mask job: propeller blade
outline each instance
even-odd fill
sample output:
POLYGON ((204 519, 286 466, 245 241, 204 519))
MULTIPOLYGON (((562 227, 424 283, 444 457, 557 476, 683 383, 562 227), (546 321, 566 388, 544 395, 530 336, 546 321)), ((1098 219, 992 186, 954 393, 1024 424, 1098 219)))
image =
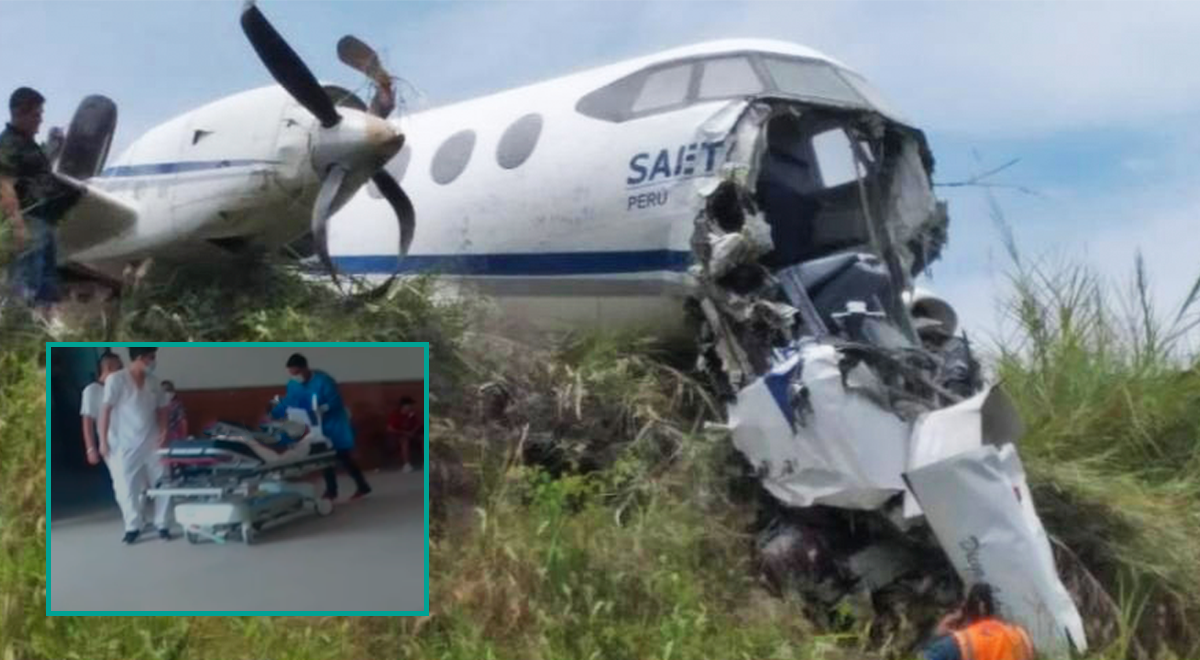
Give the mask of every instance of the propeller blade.
POLYGON ((339 165, 334 165, 329 170, 322 181, 320 190, 314 204, 312 218, 312 231, 315 248, 321 262, 331 274, 335 284, 338 284, 337 273, 330 257, 328 246, 327 225, 335 198, 341 187, 347 172, 345 168, 339 165))
POLYGON ((383 71, 378 55, 370 46, 350 34, 340 39, 337 45, 338 58, 345 64, 357 70, 374 79, 378 77, 383 71))
POLYGON ((317 118, 323 127, 330 128, 338 124, 341 118, 331 100, 302 60, 271 25, 252 0, 247 0, 241 18, 243 30, 260 59, 277 82, 286 89, 293 98, 317 118))
POLYGON ((377 116, 386 118, 395 107, 395 95, 390 74, 384 69, 375 50, 368 45, 352 35, 345 35, 337 44, 338 57, 345 64, 361 72, 374 81, 377 91, 371 102, 371 113, 377 116))
POLYGON ((398 183, 386 170, 380 170, 373 175, 372 179, 381 193, 390 203, 397 217, 400 233, 400 244, 399 255, 402 257, 407 254, 415 233, 415 213, 413 205, 398 183))

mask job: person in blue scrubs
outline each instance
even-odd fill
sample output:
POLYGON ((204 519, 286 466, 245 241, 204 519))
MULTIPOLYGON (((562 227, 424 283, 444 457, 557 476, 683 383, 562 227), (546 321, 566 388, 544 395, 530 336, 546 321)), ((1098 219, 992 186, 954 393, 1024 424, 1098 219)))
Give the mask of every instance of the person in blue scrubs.
MULTIPOLYGON (((286 365, 290 377, 285 396, 272 410, 271 416, 278 419, 284 418, 288 408, 298 408, 310 411, 310 417, 316 417, 312 409, 314 394, 321 414, 322 430, 332 443, 340 463, 355 481, 357 489, 351 499, 358 499, 370 493, 371 489, 351 455, 354 445, 354 433, 336 383, 326 372, 309 369, 307 358, 297 352, 289 358, 286 365)), ((336 469, 330 466, 325 472, 326 490, 324 498, 334 500, 339 496, 336 469)))

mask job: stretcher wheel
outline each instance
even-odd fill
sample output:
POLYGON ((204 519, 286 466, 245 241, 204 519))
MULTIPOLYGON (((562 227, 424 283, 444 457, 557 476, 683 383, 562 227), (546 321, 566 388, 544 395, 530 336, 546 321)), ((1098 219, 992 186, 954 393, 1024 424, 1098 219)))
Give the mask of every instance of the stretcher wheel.
POLYGON ((191 530, 185 530, 185 538, 189 544, 198 544, 202 541, 199 535, 191 530))
POLYGON ((326 516, 333 512, 333 504, 331 500, 324 498, 320 498, 316 500, 316 513, 320 516, 326 516))

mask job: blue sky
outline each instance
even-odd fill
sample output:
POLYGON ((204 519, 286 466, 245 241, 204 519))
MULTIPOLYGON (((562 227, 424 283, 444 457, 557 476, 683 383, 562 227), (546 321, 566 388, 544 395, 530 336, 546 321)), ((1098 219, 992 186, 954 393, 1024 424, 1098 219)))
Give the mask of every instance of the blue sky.
MULTIPOLYGON (((770 2, 337 2, 262 0, 259 5, 319 77, 357 88, 363 81, 337 61, 334 49, 338 37, 350 32, 377 46, 391 70, 417 86, 430 104, 439 104, 703 39, 743 36, 779 38, 810 45, 861 71, 927 132, 937 160, 936 180, 954 181, 1016 157, 1022 160, 995 180, 1036 188, 1038 196, 998 190, 998 199, 1022 246, 1033 256, 1047 252, 1087 259, 1108 276, 1121 279, 1132 270, 1135 251, 1141 249, 1150 263, 1156 291, 1164 307, 1178 301, 1200 272, 1200 85, 1194 63, 1200 60, 1200 3, 1176 2, 770 2)), ((240 0, 0 1, 0 42, 8 55, 0 63, 0 86, 33 85, 48 95, 47 125, 65 125, 79 100, 89 93, 105 93, 121 106, 116 150, 156 123, 204 102, 270 81, 237 25, 240 0)), ((992 303, 1002 286, 1006 265, 982 190, 941 188, 952 209, 951 242, 943 260, 933 268, 933 286, 952 300, 977 333, 997 326, 992 303)))

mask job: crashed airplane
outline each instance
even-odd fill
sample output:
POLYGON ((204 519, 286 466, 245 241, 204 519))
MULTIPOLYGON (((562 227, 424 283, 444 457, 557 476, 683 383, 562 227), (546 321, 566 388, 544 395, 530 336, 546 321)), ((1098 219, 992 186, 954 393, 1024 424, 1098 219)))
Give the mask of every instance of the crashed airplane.
MULTIPOLYGON (((923 135, 861 76, 835 60, 800 45, 758 40, 711 42, 652 55, 493 95, 390 119, 390 78, 365 44, 344 41, 343 60, 375 79, 380 92, 369 107, 347 91, 318 82, 251 4, 242 23, 259 56, 281 85, 234 96, 184 115, 148 133, 108 168, 104 162, 115 121, 115 107, 99 98, 84 104, 69 138, 59 173, 86 193, 63 226, 67 261, 100 270, 139 258, 209 259, 253 243, 275 248, 310 234, 312 249, 330 268, 375 280, 431 272, 464 291, 487 293, 508 315, 550 326, 638 328, 666 336, 687 332, 699 339, 700 362, 729 406, 727 431, 785 517, 839 510, 872 515, 896 537, 933 535, 961 584, 991 582, 1007 616, 1027 626, 1043 653, 1087 649, 1081 617, 1058 576, 1050 542, 1036 514, 1017 451, 1022 426, 1002 389, 985 385, 951 306, 913 286, 913 279, 938 258, 947 239, 948 211, 932 192, 933 159, 923 135)), ((857 545, 846 566, 852 580, 881 591, 921 560, 899 543, 857 545)), ((786 562, 812 538, 795 516, 764 535, 761 551, 782 572, 805 572, 804 562, 786 562)))
MULTIPOLYGON (((403 273, 431 272, 496 298, 505 313, 548 324, 590 327, 647 327, 668 334, 684 326, 700 339, 701 365, 728 402, 728 431, 770 495, 787 510, 837 509, 875 513, 900 535, 932 532, 962 583, 990 582, 1005 614, 1026 627, 1043 653, 1087 649, 1082 619, 1057 573, 1050 541, 1038 518, 1016 449, 1022 426, 1003 390, 985 384, 952 307, 913 285, 913 279, 938 258, 947 239, 948 211, 932 192, 933 159, 922 134, 860 76, 827 56, 797 45, 763 41, 726 41, 693 46, 407 117, 404 132, 419 137, 386 166, 428 218, 400 266, 403 273)), ((391 255, 375 255, 374 246, 391 244, 386 211, 368 188, 341 211, 330 235, 331 258, 343 270, 376 277, 392 275, 391 255)), ((898 544, 867 545, 851 558, 849 572, 882 590, 909 569, 898 544)), ((779 558, 803 543, 801 527, 791 526, 764 537, 764 556, 779 558)))

